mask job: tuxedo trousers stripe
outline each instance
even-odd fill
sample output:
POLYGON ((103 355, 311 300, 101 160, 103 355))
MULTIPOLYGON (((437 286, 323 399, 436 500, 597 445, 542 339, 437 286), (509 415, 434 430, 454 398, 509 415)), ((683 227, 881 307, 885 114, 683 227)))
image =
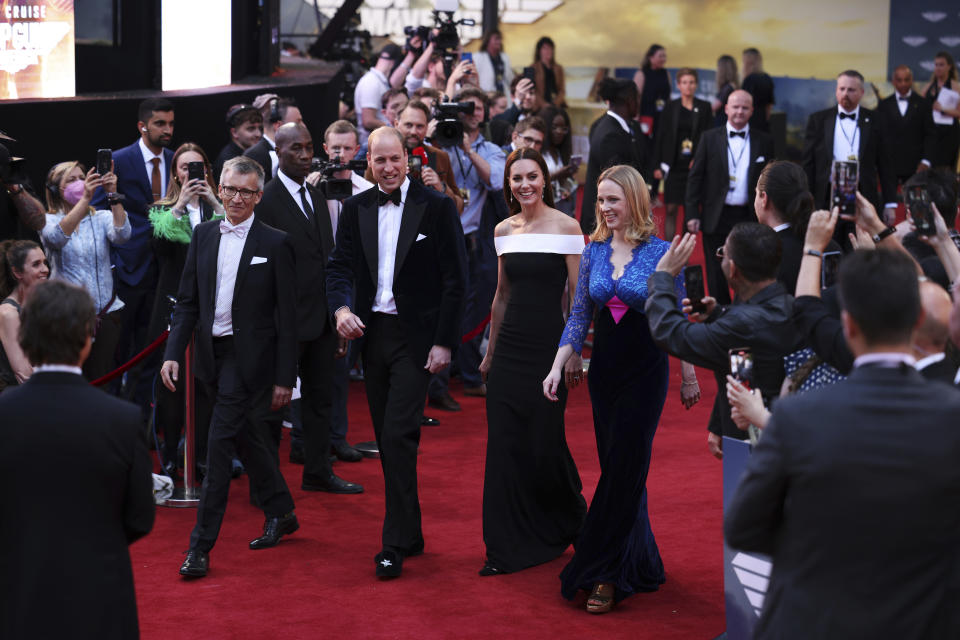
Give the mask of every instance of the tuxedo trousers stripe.
POLYGON ((385 483, 385 499, 386 509, 382 537, 383 546, 402 551, 418 547, 423 541, 416 469, 420 435, 420 426, 429 376, 423 362, 414 362, 399 316, 375 313, 369 319, 364 352, 364 374, 368 400, 385 483))
POLYGON ((293 510, 294 503, 278 467, 267 425, 272 395, 272 386, 254 390, 248 389, 243 382, 232 340, 214 342, 216 374, 215 390, 216 394, 207 447, 207 473, 204 479, 198 506, 197 523, 191 535, 190 548, 209 552, 214 546, 224 517, 232 474, 232 462, 241 443, 241 458, 267 517, 281 516, 293 510))

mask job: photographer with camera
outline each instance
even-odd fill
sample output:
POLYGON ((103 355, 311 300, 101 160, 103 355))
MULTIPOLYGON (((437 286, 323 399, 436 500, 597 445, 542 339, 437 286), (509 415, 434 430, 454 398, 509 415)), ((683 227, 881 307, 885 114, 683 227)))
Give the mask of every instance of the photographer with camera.
MULTIPOLYGON (((468 268, 463 333, 471 331, 481 323, 489 311, 496 283, 497 258, 493 245, 493 227, 499 216, 493 209, 498 205, 492 198, 500 197, 506 157, 500 148, 484 139, 480 130, 488 106, 486 94, 480 88, 468 88, 456 96, 455 103, 441 103, 437 108, 439 117, 434 142, 450 154, 457 186, 466 196, 461 221, 467 245, 468 268)), ((460 346, 456 354, 465 396, 485 396, 485 389, 479 372, 481 334, 460 346)), ((453 411, 459 410, 460 406, 448 392, 449 372, 448 368, 432 377, 428 390, 429 402, 431 406, 453 411)))
MULTIPOLYGON (((9 239, 24 239, 37 240, 39 231, 45 225, 45 216, 43 204, 24 186, 28 181, 23 171, 23 158, 12 158, 6 145, 0 144, 0 186, 4 190, 0 197, 0 242, 9 239)), ((0 139, 11 139, 0 132, 0 139)))

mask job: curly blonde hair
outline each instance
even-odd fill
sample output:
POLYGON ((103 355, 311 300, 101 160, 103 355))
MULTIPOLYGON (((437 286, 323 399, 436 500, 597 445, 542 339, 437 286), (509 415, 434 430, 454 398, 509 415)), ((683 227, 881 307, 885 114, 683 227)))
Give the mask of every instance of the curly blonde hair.
MULTIPOLYGON (((656 226, 652 219, 649 189, 639 172, 631 166, 625 165, 616 165, 605 170, 598 178, 598 187, 603 181, 608 180, 618 185, 623 190, 629 213, 629 219, 625 234, 625 238, 632 243, 639 244, 646 242, 656 231, 656 226)), ((594 242, 604 242, 612 233, 600 211, 599 201, 596 206, 596 227, 589 239, 594 242)))

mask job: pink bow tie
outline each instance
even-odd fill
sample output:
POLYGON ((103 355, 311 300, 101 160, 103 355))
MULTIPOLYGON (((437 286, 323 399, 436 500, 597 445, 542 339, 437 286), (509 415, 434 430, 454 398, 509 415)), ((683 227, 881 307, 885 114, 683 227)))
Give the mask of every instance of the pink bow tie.
POLYGON ((248 232, 247 228, 236 226, 232 226, 225 221, 221 221, 219 227, 221 235, 231 233, 235 235, 240 239, 244 239, 248 232))

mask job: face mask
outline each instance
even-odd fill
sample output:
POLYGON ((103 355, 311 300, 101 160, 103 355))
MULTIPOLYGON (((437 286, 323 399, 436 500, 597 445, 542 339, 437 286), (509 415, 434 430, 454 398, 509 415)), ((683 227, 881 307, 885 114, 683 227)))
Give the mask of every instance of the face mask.
POLYGON ((63 189, 62 196, 65 202, 72 206, 78 204, 84 193, 84 180, 76 180, 71 182, 63 189))

